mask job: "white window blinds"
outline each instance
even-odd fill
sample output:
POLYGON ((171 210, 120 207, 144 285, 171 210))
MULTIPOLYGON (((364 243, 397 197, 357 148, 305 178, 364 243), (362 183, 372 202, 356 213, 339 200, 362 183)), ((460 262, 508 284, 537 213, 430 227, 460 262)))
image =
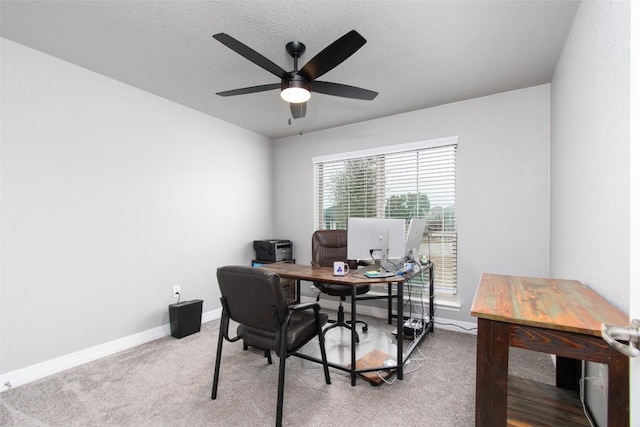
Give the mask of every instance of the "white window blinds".
POLYGON ((444 138, 439 140, 393 146, 358 152, 314 158, 315 229, 346 229, 348 217, 402 218, 406 220, 407 228, 411 217, 427 217, 429 233, 425 233, 419 254, 431 259, 435 266, 435 284, 437 293, 455 294, 457 283, 457 229, 456 206, 457 171, 457 138, 444 138))

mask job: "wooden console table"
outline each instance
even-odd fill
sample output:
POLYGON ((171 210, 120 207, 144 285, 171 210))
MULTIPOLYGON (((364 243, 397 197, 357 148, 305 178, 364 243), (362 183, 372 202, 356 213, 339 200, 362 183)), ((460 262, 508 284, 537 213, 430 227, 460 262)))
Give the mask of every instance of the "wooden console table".
POLYGON ((608 364, 608 406, 607 413, 609 426, 629 426, 629 358, 610 347, 600 336, 600 323, 623 325, 629 324, 628 316, 608 302, 592 290, 578 281, 483 274, 471 310, 472 315, 478 317, 476 388, 476 426, 495 426, 587 425, 578 396, 581 360, 608 364), (556 387, 543 385, 530 381, 508 377, 509 346, 522 348, 556 355, 556 387))

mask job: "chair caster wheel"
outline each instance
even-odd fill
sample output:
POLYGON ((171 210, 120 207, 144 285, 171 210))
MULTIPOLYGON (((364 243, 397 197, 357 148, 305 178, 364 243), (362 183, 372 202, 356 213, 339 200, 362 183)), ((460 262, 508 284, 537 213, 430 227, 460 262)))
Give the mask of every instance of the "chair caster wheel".
POLYGON ((366 333, 368 331, 368 327, 367 326, 363 326, 362 328, 362 332, 366 333))

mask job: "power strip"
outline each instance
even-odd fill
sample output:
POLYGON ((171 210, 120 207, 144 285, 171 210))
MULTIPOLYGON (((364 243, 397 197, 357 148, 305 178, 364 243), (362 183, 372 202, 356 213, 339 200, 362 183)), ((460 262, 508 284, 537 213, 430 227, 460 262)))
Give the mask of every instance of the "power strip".
POLYGON ((425 327, 425 323, 422 319, 414 318, 406 320, 403 326, 403 336, 408 339, 412 339, 420 335, 424 331, 425 327))

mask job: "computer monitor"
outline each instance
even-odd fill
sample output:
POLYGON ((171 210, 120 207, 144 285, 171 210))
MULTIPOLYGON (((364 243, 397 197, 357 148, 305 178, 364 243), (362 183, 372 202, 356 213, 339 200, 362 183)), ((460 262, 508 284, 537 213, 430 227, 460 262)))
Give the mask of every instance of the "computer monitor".
POLYGON ((377 218, 348 218, 347 231, 347 258, 351 260, 361 260, 374 259, 380 262, 380 269, 386 269, 390 267, 387 259, 402 258, 405 256, 405 220, 401 219, 377 218))
POLYGON ((406 247, 405 254, 408 259, 412 260, 416 260, 424 234, 425 229, 427 225, 427 218, 412 218, 410 224, 406 239, 406 247))

